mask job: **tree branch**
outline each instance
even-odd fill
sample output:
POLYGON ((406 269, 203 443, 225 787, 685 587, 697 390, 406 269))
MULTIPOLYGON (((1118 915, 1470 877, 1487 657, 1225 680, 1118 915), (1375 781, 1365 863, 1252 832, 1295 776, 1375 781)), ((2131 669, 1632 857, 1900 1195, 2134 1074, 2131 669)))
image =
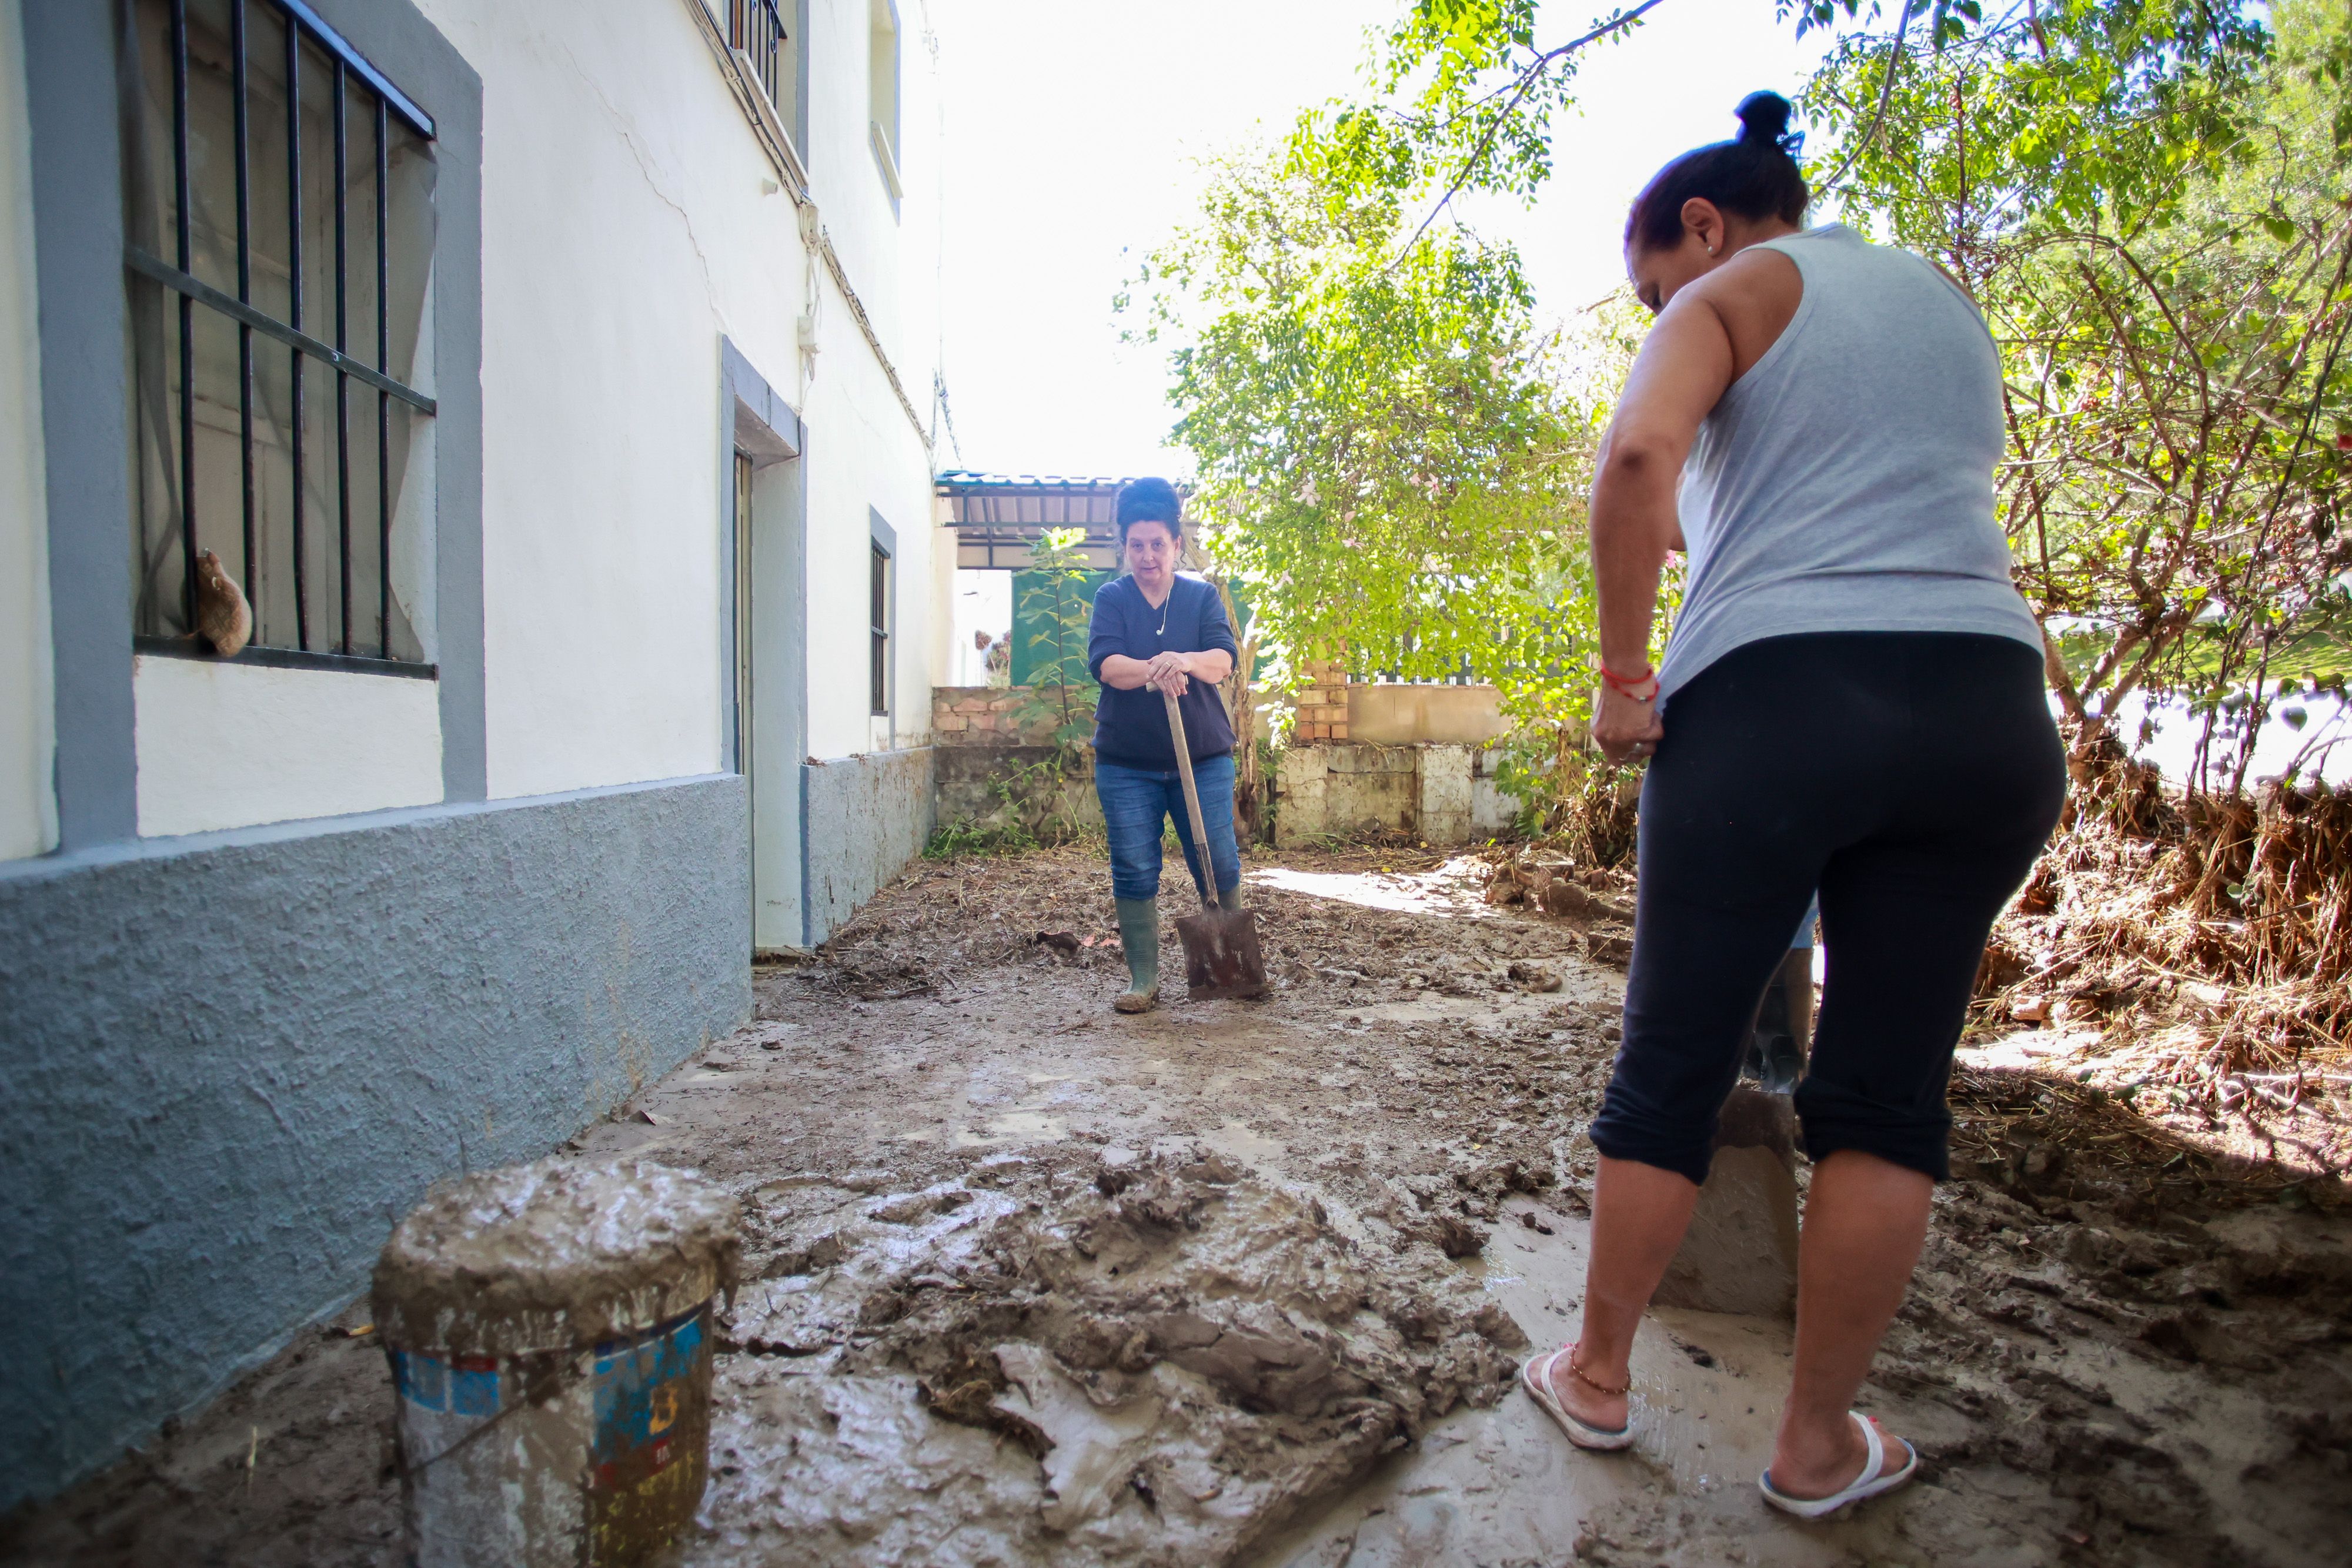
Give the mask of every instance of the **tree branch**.
POLYGON ((1415 247, 1439 214, 1444 211, 1487 153, 1498 131, 1555 62, 1592 43, 1626 28, 1664 0, 1645 0, 1622 11, 1585 34, 1538 56, 1518 73, 1516 87, 1506 102, 1491 117, 1466 159, 1398 256, 1400 260, 1415 247))
POLYGON ((1835 184, 1876 139, 1886 116, 1896 75, 1903 57, 1903 45, 1911 11, 1918 0, 1898 0, 1901 9, 1874 115, 1865 132, 1847 152, 1834 171, 1818 183, 1815 189, 1826 189, 1835 184))

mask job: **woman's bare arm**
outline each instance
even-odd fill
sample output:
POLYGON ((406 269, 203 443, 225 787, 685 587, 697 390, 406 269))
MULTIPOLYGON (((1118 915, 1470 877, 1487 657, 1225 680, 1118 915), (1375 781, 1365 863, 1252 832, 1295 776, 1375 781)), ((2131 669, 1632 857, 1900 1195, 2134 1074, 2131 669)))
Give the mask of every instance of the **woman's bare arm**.
POLYGON ((1098 674, 1101 683, 1118 690, 1133 690, 1142 687, 1149 678, 1147 662, 1113 653, 1103 659, 1098 674))
POLYGON ((1134 690, 1153 683, 1164 675, 1175 677, 1174 690, 1181 695, 1187 688, 1187 677, 1216 685, 1232 673, 1233 656, 1220 648, 1195 653, 1161 653, 1150 661, 1137 660, 1122 654, 1108 654, 1102 662, 1099 679, 1118 690, 1134 690))
MULTIPOLYGON (((1591 545, 1594 565, 1601 654, 1605 667, 1628 677, 1646 669, 1660 575, 1665 555, 1682 542, 1675 498, 1682 469, 1701 423, 1734 380, 1735 359, 1731 335, 1703 287, 1685 288, 1661 314, 1631 372, 1603 444, 1591 505, 1591 545)), ((1662 734, 1652 703, 1634 701, 1604 684, 1596 705, 1593 737, 1612 761, 1622 762, 1662 734)))
POLYGON ((1780 252, 1750 248, 1681 289, 1661 313, 1632 370, 1603 444, 1592 497, 1591 527, 1604 664, 1623 674, 1645 665, 1659 571, 1667 551, 1685 548, 1675 500, 1682 468, 1700 425, 1732 384, 1755 365, 1786 330, 1802 300, 1802 277, 1795 263, 1780 252))
POLYGON ((1646 662, 1659 571, 1665 555, 1681 536, 1675 501, 1680 475, 1700 424, 1732 382, 1731 340, 1717 312, 1693 290, 1668 307, 1649 336, 1629 376, 1603 444, 1591 500, 1591 536, 1598 582, 1602 653, 1611 669, 1639 670, 1646 662))

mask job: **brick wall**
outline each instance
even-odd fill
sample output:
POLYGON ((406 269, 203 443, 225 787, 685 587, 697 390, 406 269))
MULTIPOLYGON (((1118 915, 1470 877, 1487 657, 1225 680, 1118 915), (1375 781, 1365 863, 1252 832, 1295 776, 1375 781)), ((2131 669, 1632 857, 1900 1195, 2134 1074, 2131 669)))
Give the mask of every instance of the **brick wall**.
POLYGON ((1292 737, 1293 745, 1347 740, 1349 735, 1347 677, 1344 668, 1338 661, 1302 661, 1301 671, 1311 683, 1296 693, 1296 723, 1292 737))
MULTIPOLYGON (((1018 712, 1034 695, 1029 688, 939 686, 933 690, 933 727, 935 745, 997 747, 1051 745, 1058 712, 1037 714, 1024 722, 1018 712)), ((1084 706, 1091 712, 1091 701, 1084 706)))

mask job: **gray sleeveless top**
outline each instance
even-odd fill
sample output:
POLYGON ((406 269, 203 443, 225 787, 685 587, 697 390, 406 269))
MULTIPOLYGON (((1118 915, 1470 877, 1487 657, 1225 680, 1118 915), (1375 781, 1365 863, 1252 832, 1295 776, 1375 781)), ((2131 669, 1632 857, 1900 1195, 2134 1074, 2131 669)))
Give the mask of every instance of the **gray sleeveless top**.
POLYGON ((2011 580, 2010 550, 1994 517, 1991 478, 2004 438, 1998 353, 1974 306, 1929 263, 1906 251, 1873 245, 1842 224, 1759 243, 1791 258, 1802 276, 1802 302, 1779 340, 1726 393, 1702 425, 1682 476, 1678 506, 1688 560, 1684 596, 1660 674, 1661 700, 1727 653, 1752 641, 1793 633, 1846 631, 1935 631, 2006 635, 2042 652, 2041 631, 2011 580))

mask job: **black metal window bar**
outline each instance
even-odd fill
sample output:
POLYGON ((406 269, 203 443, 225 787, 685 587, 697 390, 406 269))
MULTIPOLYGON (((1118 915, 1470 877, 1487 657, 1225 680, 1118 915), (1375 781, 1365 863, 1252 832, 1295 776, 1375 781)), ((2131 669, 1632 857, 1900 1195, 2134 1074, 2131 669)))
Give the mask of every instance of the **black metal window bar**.
POLYGON ((137 96, 125 151, 141 523, 135 622, 142 646, 185 644, 195 627, 200 550, 239 564, 257 648, 420 664, 426 654, 413 601, 429 596, 429 506, 404 529, 400 502, 436 402, 415 384, 429 365, 434 123, 300 0, 135 0, 126 37, 126 91, 137 96))
POLYGON ((875 716, 885 716, 890 711, 888 671, 889 609, 888 581, 890 556, 879 544, 871 546, 870 569, 870 713, 875 716))
POLYGON ((785 60, 787 35, 776 0, 729 0, 729 46, 748 57, 771 103, 782 111, 786 102, 781 92, 785 60))

